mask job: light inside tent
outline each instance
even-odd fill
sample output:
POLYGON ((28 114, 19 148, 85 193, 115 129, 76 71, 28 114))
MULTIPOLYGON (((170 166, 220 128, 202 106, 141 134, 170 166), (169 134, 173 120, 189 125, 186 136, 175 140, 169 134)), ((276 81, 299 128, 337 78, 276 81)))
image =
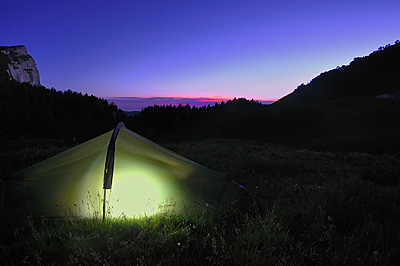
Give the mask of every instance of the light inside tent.
MULTIPOLYGON (((146 154, 140 154, 138 150, 131 152, 141 146, 138 143, 133 147, 126 148, 125 137, 128 137, 122 132, 120 132, 120 138, 115 152, 114 173, 111 189, 106 192, 110 194, 106 198, 106 216, 117 217, 136 217, 155 214, 161 211, 167 205, 171 203, 172 196, 181 201, 185 198, 177 189, 178 185, 175 180, 179 173, 175 168, 163 162, 157 161, 153 157, 146 154)), ((143 150, 148 151, 148 148, 143 150)))
POLYGON ((143 173, 132 173, 126 172, 115 177, 113 186, 111 190, 108 190, 111 196, 107 197, 108 201, 106 201, 106 213, 114 217, 131 217, 156 214, 162 197, 162 189, 151 176, 147 176, 143 173))

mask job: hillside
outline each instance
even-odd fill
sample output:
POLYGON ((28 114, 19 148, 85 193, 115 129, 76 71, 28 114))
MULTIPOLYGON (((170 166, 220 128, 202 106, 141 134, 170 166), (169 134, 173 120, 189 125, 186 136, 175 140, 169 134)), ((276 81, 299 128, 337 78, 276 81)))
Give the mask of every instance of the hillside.
POLYGON ((398 152, 400 144, 398 136, 400 132, 400 100, 376 98, 380 95, 385 94, 393 95, 393 98, 397 98, 400 90, 400 44, 397 40, 395 45, 388 45, 363 58, 356 58, 349 65, 323 73, 312 80, 309 84, 300 86, 292 93, 282 98, 271 106, 271 111, 285 129, 282 133, 281 141, 296 146, 321 150, 329 150, 379 152, 398 152), (291 138, 288 132, 297 137, 291 138))
POLYGON ((325 72, 321 74, 306 85, 302 84, 293 92, 277 101, 273 105, 283 108, 302 108, 309 105, 314 105, 323 104, 330 101, 346 99, 353 97, 369 97, 374 98, 382 94, 393 94, 398 95, 400 92, 400 44, 397 40, 395 45, 389 45, 376 51, 365 57, 361 58, 355 58, 349 65, 325 72))

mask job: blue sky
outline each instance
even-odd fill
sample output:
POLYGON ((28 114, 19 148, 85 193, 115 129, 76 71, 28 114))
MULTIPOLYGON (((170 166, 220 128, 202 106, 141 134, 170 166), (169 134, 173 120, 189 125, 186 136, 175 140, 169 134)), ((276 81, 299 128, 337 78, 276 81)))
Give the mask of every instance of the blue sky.
POLYGON ((143 0, 121 1, 39 1, 3 0, 1 4, 3 12, 1 18, 0 45, 13 45, 24 44, 37 63, 43 85, 61 90, 69 89, 102 97, 212 97, 226 98, 241 97, 260 99, 278 99, 291 92, 301 83, 306 83, 322 72, 347 64, 355 57, 365 56, 379 47, 400 39, 400 1, 341 0, 337 1, 253 1, 249 0, 215 1, 161 1, 143 0))

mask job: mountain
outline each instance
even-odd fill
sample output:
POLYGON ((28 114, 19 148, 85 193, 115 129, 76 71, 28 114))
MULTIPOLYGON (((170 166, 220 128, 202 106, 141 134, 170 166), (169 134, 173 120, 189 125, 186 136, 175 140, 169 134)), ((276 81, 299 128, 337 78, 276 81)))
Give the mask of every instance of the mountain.
POLYGON ((0 46, 0 72, 2 72, 0 78, 5 79, 13 79, 21 83, 26 82, 30 83, 32 85, 40 85, 40 81, 39 72, 36 64, 33 58, 28 54, 25 45, 20 45, 18 46, 0 46))

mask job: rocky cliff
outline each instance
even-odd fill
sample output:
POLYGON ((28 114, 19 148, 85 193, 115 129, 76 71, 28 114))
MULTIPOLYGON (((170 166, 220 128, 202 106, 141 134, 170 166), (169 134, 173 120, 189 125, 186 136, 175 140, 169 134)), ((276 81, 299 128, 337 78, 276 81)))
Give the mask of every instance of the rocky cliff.
POLYGON ((18 46, 0 46, 0 55, 2 58, 3 67, 6 72, 6 76, 19 82, 27 82, 33 85, 40 85, 39 70, 38 72, 37 66, 33 58, 28 54, 25 46, 20 45, 18 46))

